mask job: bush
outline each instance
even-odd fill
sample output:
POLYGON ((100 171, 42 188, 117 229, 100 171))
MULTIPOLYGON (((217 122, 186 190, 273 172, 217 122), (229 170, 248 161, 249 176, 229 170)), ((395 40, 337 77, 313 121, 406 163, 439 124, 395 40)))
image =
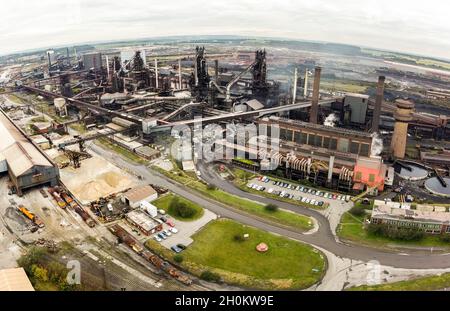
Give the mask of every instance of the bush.
POLYGON ((271 212, 275 212, 280 208, 277 205, 273 204, 268 204, 265 206, 265 210, 271 212))
POLYGON ((184 259, 182 255, 178 254, 176 255, 174 255, 173 260, 178 263, 184 262, 183 261, 184 259))
POLYGON ((364 208, 359 206, 355 206, 351 208, 349 212, 351 214, 354 216, 358 217, 363 216, 367 213, 366 212, 364 208))
POLYGON ((370 224, 367 228, 369 234, 386 237, 394 240, 411 241, 418 241, 422 240, 425 235, 423 231, 418 230, 410 228, 401 228, 393 227, 383 224, 370 224))
POLYGON ((450 234, 444 234, 446 233, 440 235, 440 240, 444 242, 450 242, 450 234))
POLYGON ((216 283, 221 281, 221 276, 208 270, 201 272, 200 278, 206 281, 211 282, 216 282, 216 283))
POLYGON ((233 241, 239 242, 243 242, 245 239, 243 235, 241 234, 235 234, 233 238, 235 240, 233 241))
POLYGON ((189 218, 193 217, 196 213, 195 209, 184 202, 181 202, 178 197, 174 197, 170 203, 169 208, 170 212, 182 218, 189 218))
POLYGON ((208 190, 212 191, 217 189, 217 187, 215 185, 211 184, 207 184, 207 190, 208 190))

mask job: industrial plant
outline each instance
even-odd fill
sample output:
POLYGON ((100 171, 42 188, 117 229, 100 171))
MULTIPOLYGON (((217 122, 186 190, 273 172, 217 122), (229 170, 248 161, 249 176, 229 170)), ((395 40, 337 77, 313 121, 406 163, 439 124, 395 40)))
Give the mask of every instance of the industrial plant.
MULTIPOLYGON (((228 194, 238 198, 245 190, 251 202, 263 193, 267 204, 279 199, 282 208, 296 213, 295 208, 301 207, 308 217, 324 217, 313 209, 326 209, 340 217, 354 205, 373 202, 366 225, 385 225, 397 228, 413 228, 430 235, 450 235, 450 215, 448 207, 437 208, 434 203, 447 204, 450 197, 450 114, 430 113, 417 109, 417 96, 386 96, 392 80, 387 69, 371 80, 373 92, 346 92, 322 87, 329 77, 327 64, 305 59, 286 64, 283 78, 279 78, 279 59, 274 56, 270 46, 222 51, 212 44, 190 44, 180 49, 161 51, 150 45, 99 49, 71 47, 38 52, 30 62, 9 60, 0 68, 6 73, 1 84, 0 115, 0 176, 4 179, 5 204, 18 215, 24 225, 10 224, 12 231, 27 232, 31 241, 36 230, 49 239, 67 229, 80 239, 92 236, 125 246, 130 255, 151 267, 151 278, 164 280, 151 286, 167 286, 209 289, 202 281, 201 271, 191 271, 166 253, 183 254, 195 239, 196 232, 221 218, 221 209, 234 208, 232 199, 222 199, 218 207, 211 202, 230 187, 235 191, 228 194), (187 225, 180 220, 192 202, 186 199, 195 191, 205 207, 201 218, 187 225), (43 209, 44 203, 55 207, 55 216, 43 209), (238 172, 252 175, 238 184, 238 172), (60 217, 67 214, 72 218, 70 226, 60 217), (178 214, 173 214, 177 204, 183 207, 178 214), (207 162, 202 153, 214 154, 207 162), (160 247, 151 249, 149 239, 160 247)), ((100 258, 98 253, 83 249, 92 258, 100 258)), ((429 92, 427 96, 441 96, 442 92, 429 92)), ((252 212, 241 210, 248 218, 252 212)), ((235 203, 234 210, 245 204, 235 203)))

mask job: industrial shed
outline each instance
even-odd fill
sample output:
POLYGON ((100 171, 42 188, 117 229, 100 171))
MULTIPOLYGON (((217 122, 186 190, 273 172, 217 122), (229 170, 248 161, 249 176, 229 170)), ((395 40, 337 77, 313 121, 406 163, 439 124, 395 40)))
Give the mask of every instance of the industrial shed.
POLYGON ((52 186, 56 185, 59 177, 59 173, 58 169, 51 161, 36 145, 32 143, 20 129, 14 125, 12 121, 8 118, 4 112, 0 110, 0 141, 0 158, 6 162, 7 172, 19 195, 22 195, 23 190, 32 187, 44 184, 48 184, 52 186))
POLYGON ((8 269, 0 270, 0 291, 35 291, 32 285, 23 268, 14 268, 8 269))

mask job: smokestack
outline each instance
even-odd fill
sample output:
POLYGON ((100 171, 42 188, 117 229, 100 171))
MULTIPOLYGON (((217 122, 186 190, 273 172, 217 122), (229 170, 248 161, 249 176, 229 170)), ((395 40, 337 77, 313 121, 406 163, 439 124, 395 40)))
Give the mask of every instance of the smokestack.
POLYGON ((317 124, 318 112, 319 95, 320 85, 321 67, 316 67, 315 69, 314 82, 313 89, 312 104, 310 112, 310 123, 312 123, 317 124))
POLYGON ((383 76, 379 76, 376 94, 376 100, 374 109, 373 113, 372 126, 372 132, 377 132, 379 131, 379 127, 382 104, 384 99, 384 91, 385 77, 383 76))
POLYGON ((217 58, 215 61, 215 79, 216 83, 218 81, 219 69, 219 62, 217 58))
POLYGON ((414 107, 414 103, 410 100, 397 99, 396 102, 397 108, 394 114, 395 122, 395 126, 393 135, 391 141, 391 147, 390 149, 394 157, 398 159, 403 159, 405 156, 406 147, 407 143, 408 125, 413 119, 412 115, 414 107))
POLYGON ((292 96, 293 96, 292 100, 292 104, 295 104, 296 100, 297 92, 298 74, 297 68, 295 68, 294 71, 294 75, 293 88, 293 92, 292 96))
POLYGON ((49 73, 51 70, 51 60, 50 53, 51 52, 47 51, 48 61, 49 73))
POLYGON ((155 79, 156 83, 155 84, 157 90, 159 87, 159 83, 158 78, 159 80, 158 73, 158 62, 156 58, 155 58, 154 62, 155 66, 155 79))
POLYGON ((304 89, 304 98, 307 98, 308 92, 308 76, 309 72, 307 68, 305 71, 304 89))
POLYGON ((181 59, 179 59, 178 63, 178 67, 179 83, 179 89, 182 89, 182 79, 181 64, 181 59))

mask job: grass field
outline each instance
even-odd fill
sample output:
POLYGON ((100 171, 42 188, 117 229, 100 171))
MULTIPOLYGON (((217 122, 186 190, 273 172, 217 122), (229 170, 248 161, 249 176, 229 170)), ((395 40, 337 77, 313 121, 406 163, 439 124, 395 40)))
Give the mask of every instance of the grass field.
MULTIPOLYGON (((193 236, 194 242, 182 253, 183 261, 180 265, 195 275, 199 275, 204 271, 210 271, 219 274, 226 283, 257 289, 273 290, 278 289, 301 289, 306 288, 318 282, 323 276, 326 270, 326 264, 323 254, 309 246, 250 227, 242 225, 230 220, 223 219, 210 223, 199 232, 193 236), (265 253, 256 252, 256 246, 262 242, 266 243, 270 249, 265 253), (249 238, 242 241, 236 241, 235 235, 249 234, 249 238)), ((171 260, 173 253, 169 249, 162 250, 162 246, 153 240, 149 240, 146 246, 154 250, 163 251, 166 258, 171 260)))
POLYGON ((152 202, 152 204, 159 208, 164 210, 170 215, 176 219, 184 221, 192 221, 200 218, 204 213, 204 211, 202 207, 184 198, 171 193, 166 195, 165 195, 152 202), (196 211, 192 217, 186 218, 181 217, 175 212, 170 208, 170 203, 177 197, 179 201, 184 203, 196 211))
POLYGON ((367 90, 368 86, 367 85, 363 85, 350 82, 347 83, 343 81, 337 81, 325 80, 321 82, 321 88, 324 89, 332 91, 336 91, 354 93, 360 93, 364 94, 367 90))
POLYGON ((353 287, 346 290, 351 291, 433 291, 440 290, 450 287, 450 273, 440 275, 417 278, 411 280, 396 282, 388 284, 384 284, 368 286, 367 285, 363 286, 353 287))
POLYGON ((310 230, 314 227, 312 220, 308 217, 280 209, 274 212, 267 211, 262 204, 235 196, 219 189, 209 189, 206 184, 187 174, 180 170, 176 170, 169 172, 154 166, 153 169, 178 182, 199 192, 207 197, 219 202, 240 210, 282 225, 287 226, 302 232, 310 230))
POLYGON ((342 217, 339 225, 337 229, 337 233, 340 238, 349 241, 359 244, 381 248, 386 248, 390 246, 395 247, 435 247, 450 248, 450 243, 445 242, 440 240, 438 236, 426 235, 421 241, 402 241, 391 239, 386 237, 371 235, 364 228, 364 219, 368 216, 361 216, 357 217, 349 213, 345 213, 342 217))

